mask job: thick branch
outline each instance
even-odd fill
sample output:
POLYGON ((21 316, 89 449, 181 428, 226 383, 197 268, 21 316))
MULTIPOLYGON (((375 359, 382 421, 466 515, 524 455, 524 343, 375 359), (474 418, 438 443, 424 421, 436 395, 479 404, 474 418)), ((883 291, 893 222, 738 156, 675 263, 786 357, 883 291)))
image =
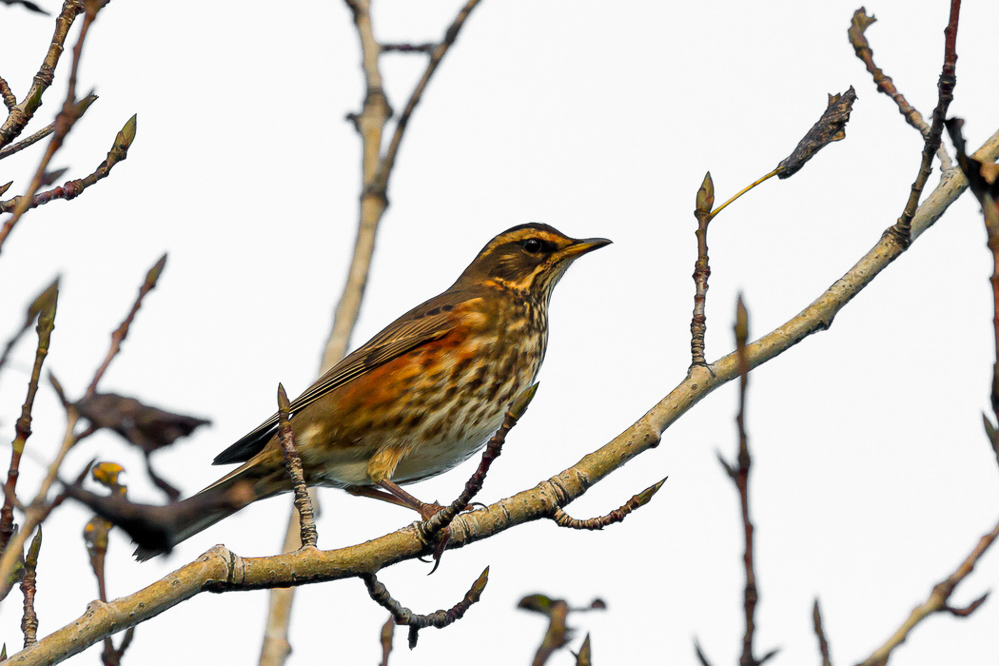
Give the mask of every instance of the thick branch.
MULTIPOLYGON (((9 664, 44 664, 62 661, 109 635, 140 623, 200 593, 306 584, 360 576, 421 555, 426 545, 412 525, 401 530, 358 545, 331 551, 309 550, 263 558, 242 558, 221 547, 214 548, 193 562, 144 589, 108 604, 92 603, 84 615, 10 659, 9 664)), ((694 367, 674 390, 619 436, 561 473, 530 488, 478 511, 458 516, 452 524, 449 547, 456 548, 488 537, 522 523, 545 518, 637 455, 659 443, 661 433, 692 406, 739 373, 735 352, 706 367, 694 367)), ((829 327, 835 314, 905 250, 900 244, 885 235, 851 270, 797 316, 745 348, 751 369, 769 360, 816 332, 829 327)), ((913 239, 930 227, 968 186, 962 173, 947 173, 933 193, 923 202, 913 220, 913 239)), ((999 132, 974 156, 981 161, 994 161, 999 151, 999 132)))

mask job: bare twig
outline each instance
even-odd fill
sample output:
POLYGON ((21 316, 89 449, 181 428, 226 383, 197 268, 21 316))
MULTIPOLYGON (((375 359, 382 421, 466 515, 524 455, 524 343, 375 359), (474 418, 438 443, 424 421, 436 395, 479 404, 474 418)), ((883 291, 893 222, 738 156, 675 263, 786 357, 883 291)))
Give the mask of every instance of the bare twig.
MULTIPOLYGON (((895 102, 901 114, 909 124, 920 132, 924 139, 928 138, 930 134, 930 127, 919 112, 906 99, 896 87, 891 77, 886 74, 873 62, 873 51, 865 35, 865 30, 877 20, 873 15, 866 15, 866 9, 862 7, 855 11, 848 33, 849 40, 855 51, 856 56, 860 59, 871 74, 878 91, 883 93, 895 102)), ((942 144, 937 153, 941 161, 941 167, 945 170, 952 167, 951 158, 942 144)))
POLYGON ((414 88, 404 110, 400 116, 384 157, 380 155, 382 134, 391 112, 383 90, 378 58, 383 49, 375 40, 371 24, 369 0, 350 0, 346 3, 351 8, 361 44, 366 90, 363 111, 353 118, 362 139, 362 185, 359 228, 347 281, 343 294, 337 306, 332 329, 324 352, 322 367, 324 372, 345 355, 353 324, 358 315, 365 288, 378 225, 388 204, 387 194, 389 179, 408 123, 426 88, 442 60, 455 41, 462 27, 479 0, 469 0, 460 11, 431 55, 426 69, 414 88))
POLYGON ((831 660, 829 646, 823 629, 821 613, 818 599, 816 598, 813 607, 813 623, 814 631, 817 637, 820 654, 822 658, 822 666, 831 666, 831 660))
POLYGON ((393 598, 384 585, 378 581, 375 575, 369 573, 361 575, 371 598, 391 612, 396 624, 409 627, 409 645, 412 650, 417 644, 419 630, 429 627, 443 628, 462 618, 471 606, 479 600, 488 580, 489 567, 485 568, 462 599, 449 610, 440 610, 427 615, 416 614, 393 598))
MULTIPOLYGON (((90 26, 103 4, 102 0, 83 0, 84 18, 80 33, 73 50, 73 59, 67 95, 62 108, 56 119, 54 131, 46 151, 37 167, 35 175, 27 191, 18 201, 12 212, 11 216, 0 229, 0 248, 24 213, 29 209, 36 193, 43 184, 51 159, 61 146, 73 125, 79 117, 75 94, 78 71, 83 46, 90 26)), ((3 140, 3 128, 0 126, 0 147, 8 142, 3 140)), ((57 19, 57 36, 59 31, 57 19)), ((66 13, 66 5, 62 14, 66 13)))
POLYGON ((29 305, 27 309, 24 321, 21 327, 9 340, 0 354, 0 370, 4 367, 14 347, 21 338, 30 328, 41 311, 47 307, 47 303, 56 297, 58 290, 59 279, 58 277, 37 295, 29 305))
MULTIPOLYGON (((90 174, 84 178, 71 180, 58 187, 33 195, 27 204, 23 206, 25 211, 56 200, 70 200, 76 198, 87 188, 108 176, 112 168, 118 163, 126 159, 128 151, 135 136, 137 116, 133 115, 118 133, 113 144, 104 161, 90 174)), ((24 196, 18 196, 9 200, 0 202, 0 213, 4 213, 19 210, 22 206, 24 196)), ((7 235, 13 224, 9 219, 3 228, 5 232, 0 241, 7 235)))
POLYGON ((705 176, 695 198, 695 209, 694 214, 698 224, 696 232, 698 252, 695 262, 693 277, 695 284, 694 306, 691 324, 691 367, 705 365, 706 297, 710 272, 707 239, 708 225, 712 217, 711 212, 714 202, 714 185, 709 171, 705 176))
POLYGON ((445 32, 444 38, 436 46, 432 52, 426 69, 418 82, 397 122, 396 127, 384 157, 381 161, 374 182, 376 188, 381 191, 383 196, 387 194, 388 182, 400 145, 413 112, 421 100, 424 91, 450 47, 454 44, 465 22, 480 0, 468 0, 445 32))
POLYGON ((5 146, 18 136, 33 116, 34 112, 41 106, 43 94, 54 80, 54 71, 63 52, 66 37, 77 15, 83 11, 83 3, 79 0, 65 0, 60 15, 56 18, 54 34, 48 50, 27 94, 16 107, 10 108, 9 100, 12 95, 8 87, 3 94, 4 100, 10 111, 9 116, 0 128, 0 147, 5 146))
MULTIPOLYGON (((54 131, 56 124, 55 120, 46 127, 14 144, 8 145, 0 149, 0 159, 5 158, 22 150, 30 146, 51 134, 54 131)), ((91 93, 77 103, 77 109, 78 117, 82 117, 91 104, 98 99, 97 95, 91 93)))
MULTIPOLYGON (((105 565, 108 542, 108 534, 112 526, 111 522, 100 516, 95 516, 84 528, 84 539, 98 586, 99 598, 103 603, 107 601, 105 565)), ((95 464, 90 471, 94 480, 111 490, 113 496, 125 498, 128 488, 120 482, 120 476, 124 469, 121 465, 110 462, 95 464)), ((134 627, 130 626, 117 649, 110 636, 104 638, 104 648, 101 654, 103 666, 118 666, 134 635, 134 627)), ((81 477, 77 483, 83 482, 81 477)))
POLYGON ((961 0, 951 0, 950 17, 945 33, 944 61, 938 83, 938 102, 934 110, 929 134, 925 139, 920 168, 917 176, 911 187, 910 194, 902 214, 889 232, 895 236, 897 241, 906 246, 911 240, 911 224, 922 192, 930 175, 933 157, 941 144, 941 136, 948 107, 953 97, 953 90, 956 84, 956 42, 961 0))
POLYGON ((958 584, 971 573, 975 565, 999 535, 999 522, 990 533, 984 535, 969 555, 948 578, 935 585, 927 601, 914 608, 904 623, 884 644, 873 652, 860 666, 882 666, 886 664, 892 651, 906 640, 910 631, 923 620, 934 613, 947 612, 959 617, 967 617, 983 603, 987 594, 980 597, 965 608, 955 608, 948 605, 949 598, 958 584))
POLYGON ((13 511, 16 498, 16 486, 19 475, 19 466, 26 442, 31 434, 32 411, 41 373, 41 369, 48 352, 56 313, 58 297, 58 287, 48 289, 34 302, 38 304, 38 311, 34 315, 30 307, 28 314, 29 322, 37 313, 38 320, 37 326, 38 342, 34 362, 22 411, 15 424, 15 438, 12 444, 11 460, 6 481, 4 485, 4 502, 0 514, 0 553, 6 549, 14 532, 14 520, 13 511))
POLYGON ((36 636, 38 625, 38 619, 34 607, 34 601, 37 585, 36 571, 39 553, 42 541, 42 530, 40 525, 36 531, 24 563, 24 574, 20 585, 24 599, 23 606, 23 613, 21 626, 24 637, 24 646, 27 647, 36 642, 36 636))
POLYGON ((556 508, 551 517, 560 526, 573 529, 584 530, 600 530, 612 524, 623 521, 625 517, 640 507, 648 503, 666 481, 665 478, 632 497, 622 506, 602 516, 588 519, 579 519, 573 518, 566 514, 561 507, 556 508))
POLYGON ((411 44, 403 44, 382 44, 381 49, 382 53, 398 52, 403 53, 423 53, 432 54, 439 45, 435 43, 411 44))
POLYGON ((736 419, 739 437, 739 451, 736 466, 732 466, 719 455, 719 460, 736 486, 740 497, 741 511, 745 542, 744 565, 746 580, 744 595, 744 606, 746 626, 743 638, 743 650, 740 659, 740 666, 759 666, 777 652, 772 651, 758 660, 753 653, 753 643, 755 631, 755 611, 758 600, 758 592, 754 562, 754 527, 751 520, 749 508, 749 476, 751 469, 751 458, 748 446, 748 437, 745 426, 746 393, 750 363, 746 352, 749 334, 748 313, 740 295, 737 304, 737 312, 735 328, 736 348, 736 359, 739 375, 739 405, 736 419))
POLYGON ((97 386, 111 362, 120 350, 121 345, 127 336, 130 326, 142 304, 144 298, 155 286, 166 264, 167 257, 165 253, 148 272, 130 311, 119 327, 112 334, 111 346, 103 362, 96 372, 90 384, 85 392, 85 397, 90 397, 96 393, 97 386))
POLYGON ((283 385, 279 384, 278 390, 279 418, 279 437, 284 455, 285 468, 293 483, 294 497, 294 505, 300 517, 301 529, 300 535, 302 547, 315 547, 317 543, 317 533, 312 505, 307 488, 301 459, 295 447, 294 436, 289 419, 290 405, 289 400, 283 385))

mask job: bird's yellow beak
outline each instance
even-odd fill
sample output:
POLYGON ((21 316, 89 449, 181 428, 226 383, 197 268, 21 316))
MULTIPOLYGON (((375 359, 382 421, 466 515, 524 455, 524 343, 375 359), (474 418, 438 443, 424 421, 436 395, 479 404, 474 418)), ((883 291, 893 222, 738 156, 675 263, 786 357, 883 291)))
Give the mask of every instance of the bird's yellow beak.
POLYGON ((587 239, 577 240, 562 250, 562 254, 568 258, 575 258, 584 254, 613 243, 610 240, 602 238, 591 238, 587 239))

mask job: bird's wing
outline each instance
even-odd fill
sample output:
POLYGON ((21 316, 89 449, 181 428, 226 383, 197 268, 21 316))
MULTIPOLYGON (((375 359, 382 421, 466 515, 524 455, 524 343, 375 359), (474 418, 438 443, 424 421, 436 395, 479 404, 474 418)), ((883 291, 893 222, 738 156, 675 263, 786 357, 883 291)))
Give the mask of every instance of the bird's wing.
MULTIPOLYGON (((365 344, 347 356, 321 377, 301 395, 290 403, 290 414, 294 414, 331 391, 400 356, 419 345, 441 338, 452 330, 460 323, 460 319, 452 311, 462 302, 467 300, 467 295, 445 292, 408 312, 384 329, 365 344)), ((213 464, 225 464, 247 461, 264 447, 277 429, 279 415, 275 414, 259 426, 223 451, 214 459, 213 464)))

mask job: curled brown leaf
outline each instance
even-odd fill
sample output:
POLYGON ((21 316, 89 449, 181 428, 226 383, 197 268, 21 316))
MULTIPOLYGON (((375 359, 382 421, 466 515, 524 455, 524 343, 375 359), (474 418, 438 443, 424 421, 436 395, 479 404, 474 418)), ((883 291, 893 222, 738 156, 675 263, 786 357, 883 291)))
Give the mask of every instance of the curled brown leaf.
POLYGON ((856 94, 852 85, 846 92, 839 94, 830 94, 827 108, 820 118, 800 141, 792 153, 778 165, 778 177, 784 179, 793 175, 803 167, 806 162, 825 146, 832 142, 841 140, 845 138, 845 127, 850 117, 852 106, 856 99, 856 94))

